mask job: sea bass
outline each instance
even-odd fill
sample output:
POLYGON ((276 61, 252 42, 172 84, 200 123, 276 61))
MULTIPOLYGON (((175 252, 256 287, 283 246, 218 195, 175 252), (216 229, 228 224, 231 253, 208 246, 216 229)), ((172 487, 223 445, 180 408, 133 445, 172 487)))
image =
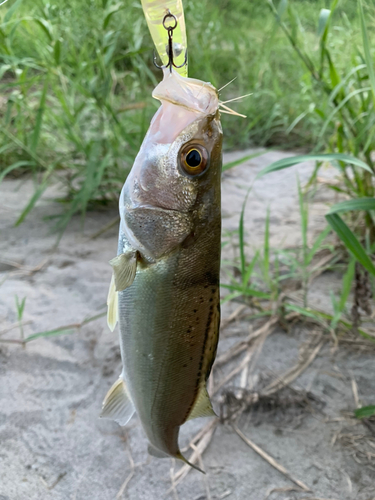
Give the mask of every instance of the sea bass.
POLYGON ((158 457, 169 456, 186 461, 179 450, 178 437, 180 426, 191 418, 215 415, 206 390, 206 383, 215 357, 218 339, 220 316, 219 281, 221 239, 221 194, 222 132, 218 108, 218 93, 211 84, 182 76, 165 68, 163 81, 155 88, 153 96, 163 103, 155 115, 129 175, 123 187, 119 203, 121 220, 119 233, 118 254, 112 261, 113 275, 108 298, 108 323, 112 331, 118 319, 120 328, 120 340, 123 369, 121 376, 108 393, 103 404, 102 416, 113 419, 124 426, 136 410, 149 442, 149 452, 158 457))

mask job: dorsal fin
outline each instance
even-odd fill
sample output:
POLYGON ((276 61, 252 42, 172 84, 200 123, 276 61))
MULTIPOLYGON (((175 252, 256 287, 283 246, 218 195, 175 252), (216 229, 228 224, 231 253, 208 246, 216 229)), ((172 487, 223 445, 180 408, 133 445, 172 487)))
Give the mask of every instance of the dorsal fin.
POLYGON ((216 416, 214 411, 206 388, 205 383, 203 383, 200 388, 195 402, 193 407, 187 419, 189 420, 200 417, 207 417, 216 416))
POLYGON ((126 425, 134 413, 135 410, 127 390, 126 385, 121 375, 120 377, 113 385, 108 392, 104 400, 102 407, 101 418, 106 418, 115 420, 118 424, 123 426, 126 425))

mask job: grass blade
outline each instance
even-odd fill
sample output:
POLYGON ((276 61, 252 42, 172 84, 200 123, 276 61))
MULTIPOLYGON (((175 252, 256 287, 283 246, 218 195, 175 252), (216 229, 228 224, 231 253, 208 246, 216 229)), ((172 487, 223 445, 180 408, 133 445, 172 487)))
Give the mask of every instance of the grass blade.
POLYGON ((258 250, 252 260, 248 266, 245 274, 243 277, 243 287, 246 288, 251 276, 254 269, 256 263, 259 257, 259 252, 258 250))
POLYGON ((267 153, 267 151, 264 151, 248 155, 241 158, 237 160, 227 163, 222 167, 222 171, 224 172, 241 164, 247 161, 252 159, 263 155, 267 153))
POLYGON ((38 187, 29 201, 27 205, 17 220, 15 224, 15 226, 17 226, 21 224, 29 213, 32 210, 36 203, 47 187, 47 182, 44 182, 38 187))
POLYGON ((323 8, 320 12, 318 24, 318 37, 320 38, 324 33, 325 35, 327 25, 330 17, 331 11, 331 10, 323 8))
POLYGON ((341 202, 336 204, 329 210, 328 214, 332 214, 342 212, 346 212, 356 210, 362 210, 366 211, 375 210, 375 198, 357 198, 359 199, 354 199, 341 202))
POLYGON ((240 285, 235 285, 221 284, 221 287, 224 288, 228 289, 234 292, 238 292, 242 295, 251 296, 264 299, 268 299, 270 298, 270 294, 268 293, 262 292, 253 288, 245 288, 245 289, 239 284, 240 285))
POLYGON ((313 245, 310 251, 307 256, 307 264, 310 264, 314 256, 319 249, 322 243, 331 231, 331 227, 328 225, 319 235, 313 244, 313 245))
POLYGON ((244 233, 244 213, 248 197, 250 193, 251 188, 250 188, 247 193, 242 207, 239 224, 239 246, 240 250, 241 272, 241 276, 244 277, 246 268, 246 260, 244 246, 245 248, 244 233))
POLYGON ((266 167, 259 172, 256 178, 259 178, 269 173, 284 169, 304 162, 311 161, 342 161, 349 164, 355 165, 371 173, 373 173, 371 169, 367 164, 360 160, 349 155, 340 153, 334 153, 332 154, 319 154, 303 155, 295 156, 279 160, 266 167))
POLYGON ((12 171, 18 168, 25 166, 31 166, 35 164, 33 162, 25 161, 19 161, 17 162, 16 162, 4 169, 3 172, 0 173, 0 182, 2 181, 4 177, 10 173, 12 171))
POLYGON ((4 17, 3 23, 5 24, 6 23, 10 20, 14 13, 23 1, 24 0, 16 0, 16 1, 8 10, 4 17))
POLYGON ((24 342, 27 343, 36 339, 40 338, 51 337, 59 335, 72 334, 78 329, 79 329, 84 325, 103 317, 108 313, 104 312, 91 317, 87 318, 80 323, 71 325, 62 326, 52 330, 40 332, 31 335, 26 338, 24 342))
POLYGON ((306 307, 301 307, 294 304, 286 304, 285 306, 285 310, 289 312, 296 312, 300 314, 305 317, 307 317, 313 319, 318 322, 324 324, 324 320, 319 313, 306 307))
POLYGON ((374 415, 375 415, 375 405, 372 405, 360 408, 359 408, 354 411, 356 418, 360 419, 364 418, 368 418, 374 415))
POLYGON ((327 214, 326 219, 329 224, 339 237, 344 244, 348 251, 357 259, 359 263, 373 275, 375 276, 375 267, 365 250, 358 240, 354 234, 341 218, 338 214, 327 214))
POLYGON ((373 101, 375 106, 375 75, 373 63, 371 54, 370 49, 370 44, 369 40, 366 26, 362 0, 359 0, 359 10, 361 26, 362 36, 366 63, 370 81, 371 85, 373 101))
POLYGON ((45 107, 47 91, 48 89, 48 74, 45 79, 41 97, 39 107, 37 113, 35 125, 34 130, 31 141, 30 150, 35 154, 36 150, 39 140, 41 129, 45 107))

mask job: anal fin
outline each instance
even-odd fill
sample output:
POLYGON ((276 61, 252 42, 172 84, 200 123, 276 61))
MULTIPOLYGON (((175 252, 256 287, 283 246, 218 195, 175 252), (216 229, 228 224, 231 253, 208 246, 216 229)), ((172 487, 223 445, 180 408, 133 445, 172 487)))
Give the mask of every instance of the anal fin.
POLYGON ((189 420, 200 417, 206 417, 217 416, 213 410, 212 406, 205 384, 203 383, 200 388, 194 405, 187 419, 189 420))
POLYGON ((126 385, 122 377, 120 377, 113 385, 108 392, 104 400, 102 407, 101 418, 106 418, 115 420, 118 424, 123 426, 127 424, 135 411, 134 407, 127 390, 126 385))
POLYGON ((114 258, 109 262, 113 269, 114 280, 115 284, 115 291, 122 291, 128 287, 133 283, 135 277, 137 265, 137 256, 136 251, 132 251, 121 254, 114 258))

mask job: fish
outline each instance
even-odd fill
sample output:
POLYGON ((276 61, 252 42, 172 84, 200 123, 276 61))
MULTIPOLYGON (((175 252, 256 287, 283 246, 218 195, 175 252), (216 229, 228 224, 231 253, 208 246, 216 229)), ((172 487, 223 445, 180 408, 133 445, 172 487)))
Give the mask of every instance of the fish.
POLYGON ((125 426, 136 410, 149 443, 148 451, 153 456, 177 458, 194 467, 181 453, 178 443, 179 429, 186 421, 197 417, 216 416, 207 392, 206 384, 216 355, 220 321, 220 295, 219 284, 221 241, 221 205, 222 133, 217 90, 209 83, 182 76, 174 70, 165 68, 163 78, 152 94, 161 104, 154 117, 122 190, 119 203, 120 223, 117 255, 111 262, 113 273, 108 298, 108 324, 112 332, 119 321, 121 355, 123 367, 122 373, 104 399, 101 416, 125 426))

